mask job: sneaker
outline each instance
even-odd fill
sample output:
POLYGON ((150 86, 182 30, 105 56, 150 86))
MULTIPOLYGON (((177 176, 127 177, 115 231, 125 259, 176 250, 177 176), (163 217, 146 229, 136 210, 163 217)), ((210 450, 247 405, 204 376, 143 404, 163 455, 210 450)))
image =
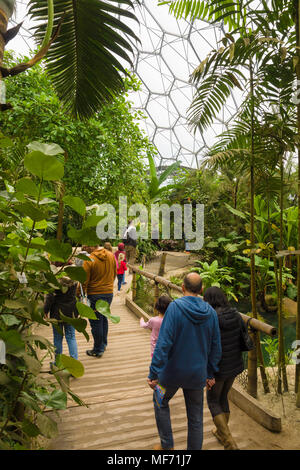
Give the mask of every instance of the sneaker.
POLYGON ((96 357, 98 358, 102 356, 103 355, 103 351, 102 353, 97 353, 92 350, 87 350, 86 353, 88 356, 96 357))

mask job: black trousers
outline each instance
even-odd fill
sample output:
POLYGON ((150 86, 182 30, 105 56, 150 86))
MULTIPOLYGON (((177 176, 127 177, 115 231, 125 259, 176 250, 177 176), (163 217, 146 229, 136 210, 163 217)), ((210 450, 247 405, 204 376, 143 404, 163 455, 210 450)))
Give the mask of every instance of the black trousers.
POLYGON ((213 418, 219 414, 226 413, 230 412, 228 400, 228 393, 231 388, 233 383, 235 379, 235 375, 234 377, 230 377, 225 379, 217 379, 215 384, 211 390, 207 390, 207 400, 208 406, 213 418))

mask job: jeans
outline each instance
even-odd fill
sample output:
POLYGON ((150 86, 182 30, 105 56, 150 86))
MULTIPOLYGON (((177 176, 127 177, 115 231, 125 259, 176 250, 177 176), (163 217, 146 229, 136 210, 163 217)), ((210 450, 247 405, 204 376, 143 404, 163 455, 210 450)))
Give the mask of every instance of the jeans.
POLYGON ((122 282, 122 284, 125 284, 125 273, 124 271, 122 282))
POLYGON ((124 274, 119 274, 117 275, 118 283, 118 291, 120 291, 123 281, 124 278, 124 274))
MULTIPOLYGON (((203 389, 195 390, 183 389, 183 391, 185 402, 188 424, 187 450, 201 450, 203 441, 203 389)), ((165 395, 161 407, 158 406, 153 394, 154 409, 157 427, 161 442, 162 449, 170 449, 174 448, 174 444, 170 416, 169 401, 176 393, 179 387, 172 388, 167 386, 165 395)))
POLYGON ((90 300, 91 304, 91 308, 94 309, 98 320, 89 320, 91 327, 91 331, 93 336, 94 342, 93 352, 98 353, 103 353, 107 346, 108 326, 108 319, 103 315, 95 310, 96 302, 100 299, 106 301, 110 305, 113 298, 113 293, 109 294, 92 294, 88 295, 88 299, 90 300))
MULTIPOLYGON (((64 333, 68 346, 69 351, 69 355, 75 359, 78 359, 78 354, 77 343, 75 335, 75 328, 71 325, 67 323, 61 323, 59 326, 64 333)), ((55 355, 62 354, 63 348, 63 334, 59 333, 54 326, 52 326, 53 330, 53 335, 55 350, 55 355)))
POLYGON ((223 413, 228 413, 230 412, 228 400, 228 393, 231 388, 233 383, 235 379, 235 375, 234 377, 230 377, 226 379, 216 379, 215 385, 213 386, 211 390, 207 391, 207 401, 212 417, 216 416, 223 413))

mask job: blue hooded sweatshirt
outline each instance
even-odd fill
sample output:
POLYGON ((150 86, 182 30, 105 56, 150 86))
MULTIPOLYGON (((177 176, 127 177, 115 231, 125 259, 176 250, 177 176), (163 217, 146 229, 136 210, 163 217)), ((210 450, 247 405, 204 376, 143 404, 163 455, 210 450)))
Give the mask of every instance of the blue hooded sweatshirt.
POLYGON ((149 379, 158 380, 164 387, 179 387, 196 390, 201 389, 206 385, 207 378, 213 378, 218 369, 218 364, 222 356, 220 333, 217 314, 213 308, 199 297, 185 296, 172 302, 165 313, 150 367, 149 379))

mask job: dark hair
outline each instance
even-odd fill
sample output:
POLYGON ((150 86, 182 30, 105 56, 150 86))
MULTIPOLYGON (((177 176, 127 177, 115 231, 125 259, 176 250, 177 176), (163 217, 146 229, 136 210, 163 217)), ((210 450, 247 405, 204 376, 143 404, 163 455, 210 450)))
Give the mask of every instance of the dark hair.
POLYGON ((155 308, 159 313, 164 314, 166 311, 169 305, 172 301, 172 299, 167 295, 161 295, 158 299, 155 305, 155 308))
POLYGON ((219 288, 215 286, 206 289, 203 297, 204 301, 208 302, 214 309, 228 307, 229 303, 227 298, 223 291, 219 288))
POLYGON ((187 291, 196 294, 200 294, 202 289, 202 281, 201 276, 194 272, 191 272, 184 277, 183 283, 187 291))

